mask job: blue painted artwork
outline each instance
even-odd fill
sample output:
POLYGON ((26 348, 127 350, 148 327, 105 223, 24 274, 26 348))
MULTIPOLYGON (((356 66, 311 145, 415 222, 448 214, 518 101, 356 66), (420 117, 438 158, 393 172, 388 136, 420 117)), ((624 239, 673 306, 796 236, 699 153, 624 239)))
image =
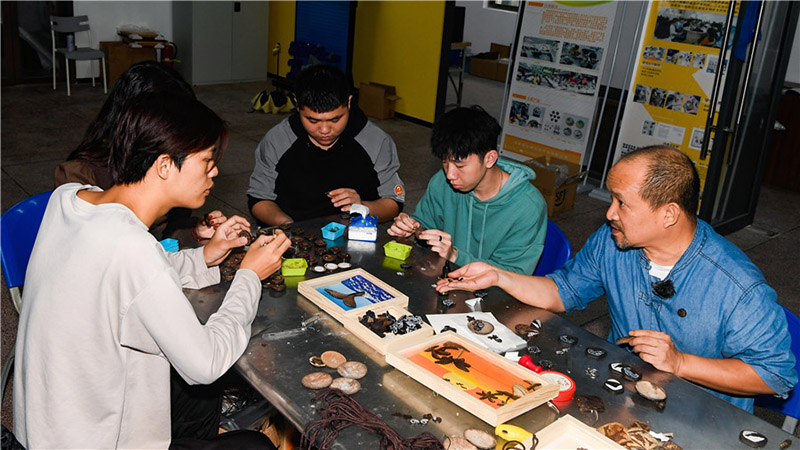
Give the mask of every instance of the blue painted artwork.
POLYGON ((315 289, 322 295, 344 310, 349 310, 384 301, 393 299, 395 297, 377 286, 362 275, 357 275, 337 283, 315 289))

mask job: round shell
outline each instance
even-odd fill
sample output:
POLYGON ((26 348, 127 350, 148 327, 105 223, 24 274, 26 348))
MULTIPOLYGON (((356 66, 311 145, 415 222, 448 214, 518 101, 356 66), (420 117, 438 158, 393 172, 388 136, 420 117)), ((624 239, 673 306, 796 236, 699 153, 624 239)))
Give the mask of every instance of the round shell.
POLYGON ((330 385, 331 388, 338 389, 344 393, 348 395, 355 394, 360 390, 361 386, 359 382, 351 378, 341 377, 333 380, 330 385))
POLYGON ((327 373, 323 372, 315 372, 307 375, 302 378, 301 383, 304 387, 311 389, 322 389, 326 388, 331 385, 333 379, 331 375, 327 373))
POLYGON ((360 379, 364 377, 367 373, 367 366, 361 362, 355 361, 348 361, 338 366, 337 371, 342 377, 356 379, 360 379))
POLYGON ((464 431, 464 437, 471 443, 475 446, 481 449, 493 449, 496 447, 497 443, 496 439, 489 433, 485 431, 477 429, 468 429, 464 431))
POLYGON ((327 351, 321 354, 322 361, 330 368, 335 369, 347 361, 345 357, 341 353, 334 351, 327 351))

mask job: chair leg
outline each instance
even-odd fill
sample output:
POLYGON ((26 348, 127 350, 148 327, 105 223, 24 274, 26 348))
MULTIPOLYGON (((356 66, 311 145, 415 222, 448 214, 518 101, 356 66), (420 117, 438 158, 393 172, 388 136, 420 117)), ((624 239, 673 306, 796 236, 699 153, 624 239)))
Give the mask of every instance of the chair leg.
POLYGON ((21 295, 21 291, 19 287, 14 287, 9 289, 12 301, 17 313, 19 313, 21 309, 22 303, 21 295))
POLYGON ((786 432, 794 435, 798 423, 798 419, 792 417, 787 415, 785 418, 782 428, 786 432))
POLYGON ((102 67, 103 83, 104 89, 104 93, 107 94, 107 82, 106 75, 105 62, 105 58, 101 58, 102 67))
POLYGON ((0 400, 4 398, 7 383, 13 368, 15 357, 15 349, 13 345, 9 352, 7 359, 4 364, 2 370, 2 386, 0 386, 0 400))
POLYGON ((52 78, 53 90, 56 90, 56 58, 54 52, 51 59, 52 65, 52 78))
POLYGON ((70 82, 69 67, 69 59, 65 58, 66 74, 66 78, 67 90, 68 96, 71 96, 70 82))

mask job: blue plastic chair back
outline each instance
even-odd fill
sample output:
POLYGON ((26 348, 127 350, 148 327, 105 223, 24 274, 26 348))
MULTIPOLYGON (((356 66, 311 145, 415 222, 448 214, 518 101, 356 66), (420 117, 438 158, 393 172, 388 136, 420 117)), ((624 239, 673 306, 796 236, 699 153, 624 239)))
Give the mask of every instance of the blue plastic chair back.
POLYGON ((571 246, 567 238, 554 222, 548 219, 548 224, 546 232, 546 237, 542 255, 533 275, 538 276, 543 276, 551 273, 561 268, 571 258, 572 254, 571 246))
POLYGON ((32 249, 48 202, 53 191, 49 191, 28 198, 13 206, 0 217, 0 254, 2 262, 2 269, 8 288, 15 288, 23 285, 26 271, 32 249))
MULTIPOLYGON (((755 397, 755 405, 763 407, 783 414, 795 418, 800 418, 800 394, 797 385, 789 394, 788 399, 781 399, 772 395, 759 395, 755 397)), ((786 316, 788 328, 791 336, 791 350, 796 359, 795 369, 800 373, 800 319, 787 309, 783 307, 786 316)))

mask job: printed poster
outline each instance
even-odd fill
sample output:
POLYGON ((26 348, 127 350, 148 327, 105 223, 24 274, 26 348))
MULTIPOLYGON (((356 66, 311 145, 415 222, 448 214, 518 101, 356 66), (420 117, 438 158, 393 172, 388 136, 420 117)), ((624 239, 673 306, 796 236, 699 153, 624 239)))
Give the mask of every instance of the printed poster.
POLYGON ((500 147, 502 154, 514 157, 507 152, 527 158, 543 156, 555 157, 580 165, 590 141, 594 112, 597 104, 601 73, 610 55, 608 49, 617 7, 615 2, 585 2, 586 7, 575 1, 557 1, 552 2, 527 2, 523 10, 512 78, 509 89, 510 94, 503 117, 503 130, 500 147))
MULTIPOLYGON (((647 22, 638 50, 639 60, 630 86, 614 157, 614 163, 622 156, 642 146, 667 144, 679 149, 690 157, 695 164, 701 181, 701 192, 704 185, 711 151, 702 161, 700 155, 715 75, 720 68, 719 60, 728 11, 729 2, 713 1, 656 1, 650 2, 647 14, 647 22)), ((724 74, 727 57, 721 68, 724 74)), ((720 86, 720 94, 725 86, 720 86)))

